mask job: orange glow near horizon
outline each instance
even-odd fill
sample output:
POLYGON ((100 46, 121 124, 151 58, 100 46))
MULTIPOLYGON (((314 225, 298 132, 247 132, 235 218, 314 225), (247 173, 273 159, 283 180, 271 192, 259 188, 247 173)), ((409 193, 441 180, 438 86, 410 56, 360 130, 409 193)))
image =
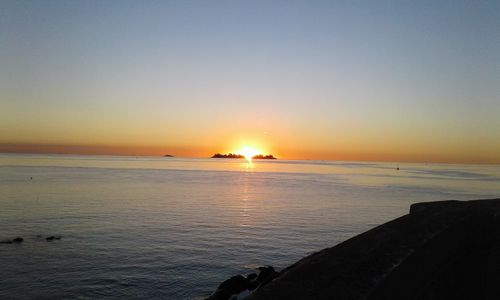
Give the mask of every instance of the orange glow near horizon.
POLYGON ((351 145, 347 142, 343 143, 338 136, 336 145, 328 145, 321 147, 312 143, 305 143, 309 147, 302 147, 297 143, 277 135, 272 138, 252 136, 248 138, 225 136, 218 138, 212 138, 212 143, 199 143, 202 145, 158 145, 143 143, 146 145, 110 145, 102 144, 98 145, 86 144, 48 144, 26 143, 0 143, 0 153, 44 153, 67 154, 100 155, 158 156, 169 154, 178 157, 191 157, 206 158, 210 157, 215 153, 237 153, 250 157, 257 154, 271 154, 279 159, 290 160, 321 160, 399 162, 470 163, 500 163, 498 152, 495 147, 448 147, 448 145, 434 145, 435 149, 430 147, 424 148, 415 146, 411 149, 401 149, 397 143, 392 143, 390 149, 383 147, 386 143, 379 143, 380 147, 373 146, 363 151, 358 150, 364 145, 351 145))

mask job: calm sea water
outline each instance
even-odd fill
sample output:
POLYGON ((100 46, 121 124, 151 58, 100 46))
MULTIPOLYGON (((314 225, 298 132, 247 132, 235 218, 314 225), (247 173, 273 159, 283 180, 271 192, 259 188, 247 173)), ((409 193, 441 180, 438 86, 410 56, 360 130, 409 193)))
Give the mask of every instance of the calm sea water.
POLYGON ((251 273, 257 266, 268 265, 282 268, 311 253, 338 243, 375 226, 407 213, 410 203, 436 200, 500 197, 500 165, 409 164, 313 161, 255 161, 251 163, 239 160, 160 158, 62 155, 24 155, 0 154, 0 240, 21 236, 26 240, 20 244, 0 244, 0 298, 72 298, 87 299, 94 298, 199 299, 210 294, 220 282, 233 275, 251 273), (50 242, 37 236, 61 235, 63 240, 50 242))

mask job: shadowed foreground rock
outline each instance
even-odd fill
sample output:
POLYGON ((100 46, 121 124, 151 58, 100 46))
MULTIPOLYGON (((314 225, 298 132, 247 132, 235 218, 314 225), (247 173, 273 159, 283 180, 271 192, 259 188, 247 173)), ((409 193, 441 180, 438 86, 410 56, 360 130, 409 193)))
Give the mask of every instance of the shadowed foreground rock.
POLYGON ((252 300, 269 299, 277 300, 284 299, 500 299, 500 199, 460 201, 447 201, 412 204, 409 214, 384 224, 333 247, 322 250, 303 259, 283 270, 272 281, 262 286, 246 299, 252 300))
POLYGON ((272 266, 266 266, 264 267, 258 267, 259 273, 258 275, 254 273, 247 275, 247 277, 243 277, 242 275, 236 275, 221 283, 215 292, 205 300, 226 300, 231 299, 232 296, 246 292, 248 293, 254 290, 258 287, 267 283, 277 276, 277 273, 272 266))

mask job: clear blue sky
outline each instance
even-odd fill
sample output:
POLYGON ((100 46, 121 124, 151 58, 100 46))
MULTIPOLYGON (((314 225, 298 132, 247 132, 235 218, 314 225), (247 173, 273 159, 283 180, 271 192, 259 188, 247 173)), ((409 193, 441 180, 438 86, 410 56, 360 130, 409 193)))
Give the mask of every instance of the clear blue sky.
POLYGON ((205 151, 229 149, 239 143, 252 143, 286 157, 297 158, 313 153, 316 158, 384 159, 500 162, 500 1, 0 1, 0 145, 51 145, 140 146, 176 150, 185 155, 205 155, 205 151))

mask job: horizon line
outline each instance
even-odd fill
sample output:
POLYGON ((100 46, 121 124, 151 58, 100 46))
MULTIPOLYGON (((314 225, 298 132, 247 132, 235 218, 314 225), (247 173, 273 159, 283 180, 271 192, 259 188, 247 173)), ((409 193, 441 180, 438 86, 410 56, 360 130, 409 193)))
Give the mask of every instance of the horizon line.
MULTIPOLYGON (((6 151, 2 148, 0 143, 0 154, 29 155, 63 155, 86 156, 107 156, 130 157, 152 157, 161 158, 168 154, 173 156, 169 158, 203 159, 211 159, 210 155, 204 156, 176 155, 171 153, 159 154, 143 154, 121 153, 91 153, 69 152, 56 152, 34 151, 6 151)), ((454 165, 452 164, 461 165, 500 165, 500 162, 464 162, 442 161, 431 161, 399 160, 401 161, 383 160, 357 159, 337 159, 315 158, 284 158, 276 157, 280 161, 320 161, 343 162, 375 163, 392 163, 397 164, 401 163, 414 164, 445 164, 454 165)))

